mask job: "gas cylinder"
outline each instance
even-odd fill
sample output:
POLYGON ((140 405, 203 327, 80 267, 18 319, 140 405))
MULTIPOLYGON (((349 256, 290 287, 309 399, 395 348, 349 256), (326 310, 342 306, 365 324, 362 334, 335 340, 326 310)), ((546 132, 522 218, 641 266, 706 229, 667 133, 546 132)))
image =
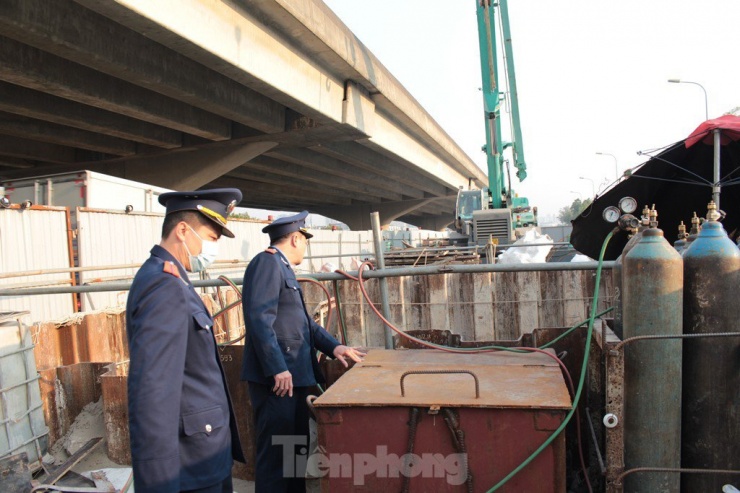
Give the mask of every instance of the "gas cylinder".
POLYGON ((613 317, 613 331, 620 339, 623 338, 623 313, 622 290, 622 276, 623 258, 638 242, 643 232, 649 225, 649 220, 650 208, 646 205, 642 211, 641 222, 637 229, 629 239, 620 256, 616 260, 612 272, 614 287, 614 296, 613 300, 614 306, 613 317))
MULTIPOLYGON (((688 468, 740 469, 740 337, 725 338, 700 338, 684 340, 683 353, 684 360, 682 435, 682 466, 688 468)), ((740 284, 740 252, 724 230, 714 203, 710 202, 707 218, 694 242, 684 253, 684 333, 689 334, 701 334, 723 332, 740 332, 740 313, 737 294, 740 284)), ((737 484, 738 476, 699 474, 687 474, 682 477, 682 491, 720 491, 724 483, 737 484)))
MULTIPOLYGON (((681 437, 681 339, 660 339, 656 340, 641 340, 629 343, 624 347, 625 367, 625 401, 624 418, 625 468, 646 467, 679 468, 681 463, 680 441, 681 437)), ((623 324, 624 340, 635 336, 654 335, 680 335, 682 331, 683 309, 683 268, 681 256, 664 237, 662 230, 652 227, 643 231, 641 238, 625 257, 623 263, 623 324)), ((664 473, 641 474, 625 477, 625 492, 679 492, 680 480, 678 474, 664 473)))
POLYGON ((678 227, 678 233, 677 240, 674 244, 674 248, 680 253, 685 249, 686 245, 686 239, 688 235, 686 231, 686 227, 682 220, 678 227))

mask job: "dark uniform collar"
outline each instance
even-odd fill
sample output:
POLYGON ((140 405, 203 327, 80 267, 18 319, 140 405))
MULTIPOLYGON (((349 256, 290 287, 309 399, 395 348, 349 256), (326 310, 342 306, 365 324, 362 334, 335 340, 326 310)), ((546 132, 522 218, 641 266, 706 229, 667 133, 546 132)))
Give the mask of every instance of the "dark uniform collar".
POLYGON ((166 262, 170 262, 176 266, 180 274, 180 278, 188 285, 192 285, 192 284, 189 278, 188 273, 182 264, 166 249, 159 245, 154 245, 150 252, 151 255, 159 258, 166 262))
POLYGON ((273 245, 269 248, 272 248, 276 250, 278 255, 279 255, 282 262, 289 267, 292 268, 292 266, 290 262, 280 248, 274 245, 273 245))

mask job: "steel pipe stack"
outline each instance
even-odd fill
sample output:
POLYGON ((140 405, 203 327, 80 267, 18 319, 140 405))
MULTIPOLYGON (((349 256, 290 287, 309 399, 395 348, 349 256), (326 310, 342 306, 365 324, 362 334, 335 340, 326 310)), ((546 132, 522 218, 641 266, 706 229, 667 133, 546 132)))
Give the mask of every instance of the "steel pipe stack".
MULTIPOLYGON (((648 467, 679 468, 681 463, 680 441, 681 437, 681 341, 674 339, 633 341, 625 346, 625 403, 624 418, 625 468, 648 467)), ((681 255, 665 240, 662 230, 652 227, 643 231, 641 238, 623 258, 623 339, 649 335, 682 335, 683 307, 683 268, 681 255)), ((624 491, 632 493, 642 492, 649 493, 679 492, 681 478, 675 473, 653 473, 648 475, 631 475, 626 478, 624 491)))
MULTIPOLYGON (((684 341, 683 406, 682 467, 687 468, 728 469, 740 470, 740 337, 688 339, 684 341)), ((710 202, 707 219, 698 235, 683 254, 685 283, 684 330, 685 334, 701 334, 725 332, 740 332, 740 314, 737 291, 740 287, 740 252, 721 225, 714 203, 710 202)), ((688 492, 721 491, 724 484, 738 484, 738 475, 685 474, 682 478, 682 490, 688 492)))

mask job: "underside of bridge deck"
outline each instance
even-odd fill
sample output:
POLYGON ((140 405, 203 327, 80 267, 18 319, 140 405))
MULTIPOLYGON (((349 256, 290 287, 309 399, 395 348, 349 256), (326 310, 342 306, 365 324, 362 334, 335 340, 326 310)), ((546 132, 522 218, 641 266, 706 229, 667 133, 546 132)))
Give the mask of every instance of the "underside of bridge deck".
POLYGON ((0 180, 10 180, 88 169, 172 189, 233 186, 244 191, 242 206, 281 210, 308 209, 345 222, 354 228, 364 228, 369 212, 378 211, 384 223, 397 219, 438 229, 451 221, 458 187, 473 183, 484 186, 486 176, 320 0, 236 0, 216 2, 201 0, 53 0, 6 0, 0 3, 0 180))

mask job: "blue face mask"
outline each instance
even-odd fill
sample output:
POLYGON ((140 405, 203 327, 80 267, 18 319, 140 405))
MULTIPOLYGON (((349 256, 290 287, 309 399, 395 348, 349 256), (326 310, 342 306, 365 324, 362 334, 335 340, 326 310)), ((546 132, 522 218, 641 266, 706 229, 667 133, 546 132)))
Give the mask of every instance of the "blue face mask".
POLYGON ((188 225, 190 229, 201 241, 202 248, 201 249, 201 253, 195 256, 191 254, 185 242, 183 241, 184 245, 189 257, 190 271, 196 273, 205 271, 215 260, 218 254, 218 246, 217 242, 204 240, 188 225))

